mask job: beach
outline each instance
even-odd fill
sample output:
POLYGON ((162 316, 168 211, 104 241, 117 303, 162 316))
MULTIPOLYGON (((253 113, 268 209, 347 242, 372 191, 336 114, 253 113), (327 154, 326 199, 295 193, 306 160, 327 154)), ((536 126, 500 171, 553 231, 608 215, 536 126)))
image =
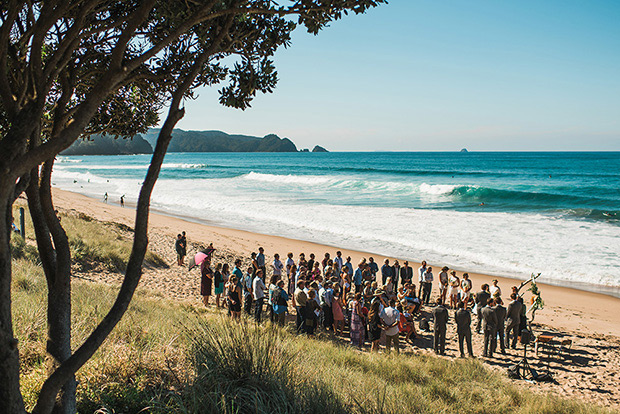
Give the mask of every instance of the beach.
MULTIPOLYGON (((616 317, 620 312, 620 299, 606 295, 539 283, 542 298, 546 308, 537 312, 534 325, 536 333, 546 332, 572 340, 573 360, 555 364, 551 367, 558 384, 542 384, 534 385, 521 381, 526 386, 535 390, 549 391, 613 407, 620 405, 620 392, 615 385, 620 377, 620 323, 616 317)), ((175 265, 174 239, 182 230, 187 232, 189 257, 211 241, 217 249, 215 260, 232 262, 237 257, 247 260, 249 254, 262 246, 265 250, 268 264, 274 252, 283 257, 289 252, 293 252, 296 258, 301 252, 314 254, 321 259, 326 251, 333 255, 340 249, 344 257, 351 256, 354 265, 363 257, 373 256, 380 265, 386 257, 368 252, 341 249, 325 240, 325 244, 320 244, 246 231, 203 224, 177 217, 151 212, 149 224, 149 248, 166 259, 171 267, 165 270, 154 270, 146 269, 139 288, 158 291, 164 296, 199 304, 199 275, 197 271, 190 272, 175 265)), ((80 194, 54 189, 55 206, 63 213, 81 213, 102 221, 118 222, 133 227, 135 212, 130 203, 124 208, 112 203, 108 204, 80 194)), ((520 285, 520 280, 496 277, 491 274, 470 273, 476 292, 482 283, 490 283, 492 279, 498 279, 506 302, 511 286, 520 285)), ((75 275, 80 278, 115 284, 121 280, 122 275, 102 272, 75 275)), ((516 361, 520 354, 510 350, 507 357, 499 356, 488 364, 493 368, 503 370, 516 361)), ((454 353, 453 335, 448 333, 449 355, 454 353)), ((444 264, 428 262, 438 271, 444 264)), ((411 257, 388 257, 403 262, 411 257)), ((409 260, 411 266, 417 269, 419 264, 409 260)), ((527 305, 531 296, 527 291, 525 298, 527 305)), ((456 267, 459 277, 464 269, 456 267)), ((429 352, 421 347, 413 351, 429 352)), ((436 295, 436 282, 432 294, 436 295)))

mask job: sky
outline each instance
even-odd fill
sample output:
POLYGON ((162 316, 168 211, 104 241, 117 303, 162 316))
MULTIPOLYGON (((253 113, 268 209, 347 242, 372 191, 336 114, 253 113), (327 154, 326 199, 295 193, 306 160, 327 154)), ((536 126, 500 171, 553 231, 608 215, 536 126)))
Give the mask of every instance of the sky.
POLYGON ((186 102, 186 114, 177 127, 187 130, 220 130, 229 133, 263 136, 272 133, 289 138, 301 149, 320 145, 332 151, 451 151, 463 148, 478 151, 620 151, 620 1, 522 1, 514 2, 476 1, 391 0, 389 4, 371 10, 364 15, 347 15, 314 37, 298 28, 290 48, 279 50, 274 58, 280 80, 273 93, 257 96, 249 109, 242 111, 221 106, 218 102, 218 88, 201 88, 198 99, 186 102))

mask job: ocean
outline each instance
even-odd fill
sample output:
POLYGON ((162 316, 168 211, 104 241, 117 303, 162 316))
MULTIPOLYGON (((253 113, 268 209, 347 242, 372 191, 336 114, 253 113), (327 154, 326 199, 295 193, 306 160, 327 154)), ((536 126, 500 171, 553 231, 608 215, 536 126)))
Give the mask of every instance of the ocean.
MULTIPOLYGON (((410 260, 423 261, 458 269, 526 279, 532 273, 542 273, 540 281, 608 293, 620 297, 620 152, 587 153, 573 152, 531 153, 453 152, 431 153, 365 152, 361 153, 171 153, 167 155, 151 201, 154 210, 209 224, 316 242, 410 260)), ((107 191, 111 202, 117 202, 124 193, 128 202, 136 201, 150 158, 147 154, 127 156, 82 156, 58 157, 53 174, 53 186, 101 199, 107 191)))

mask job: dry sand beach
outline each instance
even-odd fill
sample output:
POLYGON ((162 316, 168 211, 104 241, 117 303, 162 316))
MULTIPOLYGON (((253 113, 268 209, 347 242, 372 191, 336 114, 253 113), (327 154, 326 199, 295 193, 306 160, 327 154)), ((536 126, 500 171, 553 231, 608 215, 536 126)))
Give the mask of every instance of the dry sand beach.
MULTIPOLYGON (((571 339, 573 343, 568 359, 552 359, 550 368, 556 383, 535 384, 521 380, 515 381, 535 391, 547 391, 615 408, 620 407, 620 321, 616 318, 620 313, 620 299, 609 296, 539 283, 545 308, 537 312, 534 327, 535 334, 548 333, 571 339)), ((151 250, 165 258, 171 268, 163 270, 145 270, 140 288, 158 291, 165 296, 199 305, 199 273, 175 266, 174 239, 177 233, 184 230, 188 236, 188 253, 189 257, 211 241, 217 249, 215 260, 231 262, 238 257, 247 261, 250 252, 256 251, 259 245, 264 247, 268 260, 277 252, 282 256, 291 251, 297 257, 300 252, 313 252, 320 258, 324 252, 336 253, 337 246, 325 245, 232 229, 210 226, 151 212, 149 237, 151 250)), ((82 213, 102 221, 118 222, 133 227, 135 212, 130 204, 124 208, 70 192, 54 189, 55 206, 64 213, 82 213)), ((471 273, 475 292, 482 285, 497 277, 505 300, 511 286, 520 284, 518 280, 471 273)), ((498 353, 495 358, 486 361, 492 369, 502 370, 517 362, 522 355, 522 349, 516 351, 508 350, 505 356, 498 353)), ((122 275, 102 271, 74 275, 84 279, 118 285, 122 275)), ((407 345, 406 352, 429 352, 432 348, 432 333, 422 333, 423 338, 417 341, 414 347, 407 345)), ((453 322, 448 328, 447 359, 459 356, 453 322)), ((354 264, 362 257, 372 255, 379 264, 386 258, 370 253, 341 249, 345 257, 350 255, 354 264)), ((481 335, 474 334, 474 353, 480 356, 482 343, 481 335)), ((533 352, 528 352, 532 364, 540 370, 547 364, 535 357, 533 352)), ((409 260, 416 269, 420 265, 413 262, 417 255, 413 251, 410 257, 398 257, 399 260, 409 260)), ((442 263, 430 263, 434 267, 441 268, 442 263)), ((531 297, 528 291, 526 301, 531 297)), ((456 269, 460 272, 468 269, 456 269)))

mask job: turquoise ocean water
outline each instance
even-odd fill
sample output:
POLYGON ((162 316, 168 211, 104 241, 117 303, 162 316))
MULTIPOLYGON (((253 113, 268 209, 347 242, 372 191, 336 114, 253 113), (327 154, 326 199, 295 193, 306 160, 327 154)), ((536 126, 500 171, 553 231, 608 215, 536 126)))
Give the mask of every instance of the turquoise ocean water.
MULTIPOLYGON (((542 272, 542 278, 548 281, 620 295, 620 153, 469 153, 168 153, 152 199, 153 208, 165 213, 184 216, 205 223, 318 242, 395 257, 427 261, 456 268, 524 278, 533 272, 542 272)), ((59 157, 52 179, 55 186, 101 199, 106 191, 114 203, 124 193, 128 201, 135 201, 150 158, 146 155, 129 156, 87 156, 59 157)))

